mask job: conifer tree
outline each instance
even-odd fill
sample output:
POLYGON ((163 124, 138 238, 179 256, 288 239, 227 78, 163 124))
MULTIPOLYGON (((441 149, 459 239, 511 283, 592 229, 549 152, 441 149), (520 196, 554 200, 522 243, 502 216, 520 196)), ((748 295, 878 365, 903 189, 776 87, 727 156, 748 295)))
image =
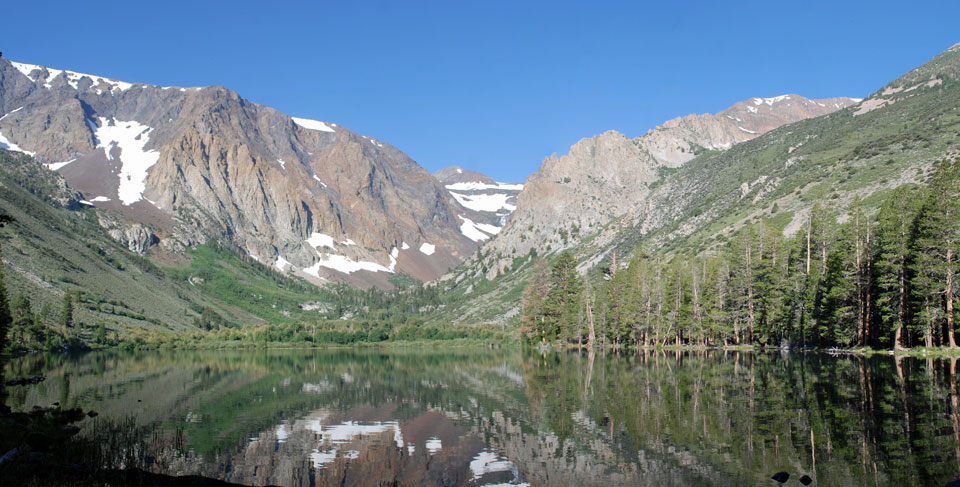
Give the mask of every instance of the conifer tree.
POLYGON ((958 347, 954 336, 955 326, 954 301, 956 297, 958 266, 958 245, 960 241, 960 163, 943 161, 932 178, 924 203, 917 220, 917 236, 914 249, 914 286, 924 299, 921 311, 926 326, 925 335, 928 346, 932 345, 934 336, 938 334, 940 324, 945 324, 945 339, 940 342, 952 348, 958 347))
POLYGON ((909 316, 909 294, 910 290, 909 271, 911 246, 917 209, 916 200, 917 189, 906 186, 900 186, 882 204, 877 217, 876 283, 878 294, 877 302, 883 332, 888 336, 892 335, 892 349, 904 348, 905 330, 909 316))
POLYGON ((4 283, 2 264, 0 264, 0 354, 6 346, 8 333, 13 321, 9 306, 8 299, 4 283))
POLYGON ((575 320, 578 316, 577 309, 582 285, 576 270, 576 261, 571 252, 565 251, 558 256, 558 260, 551 269, 550 288, 543 303, 544 323, 544 335, 550 340, 558 338, 571 339, 573 334, 572 332, 576 324, 575 320))
MULTIPOLYGON (((2 259, 2 245, 0 245, 0 354, 6 348, 8 332, 12 324, 12 317, 7 294, 4 282, 2 259)), ((15 220, 12 217, 4 213, 0 212, 0 228, 4 227, 15 220)))
POLYGON ((74 323, 74 317, 73 298, 69 293, 65 293, 63 299, 60 318, 60 325, 66 327, 71 327, 74 323))

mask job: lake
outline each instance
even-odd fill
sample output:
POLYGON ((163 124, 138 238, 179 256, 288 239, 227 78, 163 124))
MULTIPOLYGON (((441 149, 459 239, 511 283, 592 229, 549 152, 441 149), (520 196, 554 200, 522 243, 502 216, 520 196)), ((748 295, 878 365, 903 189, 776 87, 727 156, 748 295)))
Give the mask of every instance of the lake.
POLYGON ((8 388, 7 404, 18 410, 58 402, 99 412, 101 417, 85 420, 84 433, 103 418, 123 419, 135 414, 137 424, 155 431, 154 440, 176 445, 155 467, 176 475, 197 474, 250 485, 337 485, 562 486, 779 485, 769 477, 780 470, 791 474, 787 485, 800 485, 799 476, 810 475, 814 486, 885 485, 940 485, 960 477, 960 438, 956 361, 911 358, 834 356, 823 353, 769 353, 706 351, 577 354, 572 352, 547 353, 443 347, 403 349, 107 352, 76 355, 34 354, 10 360, 6 378, 45 374, 48 380, 36 386, 8 388))

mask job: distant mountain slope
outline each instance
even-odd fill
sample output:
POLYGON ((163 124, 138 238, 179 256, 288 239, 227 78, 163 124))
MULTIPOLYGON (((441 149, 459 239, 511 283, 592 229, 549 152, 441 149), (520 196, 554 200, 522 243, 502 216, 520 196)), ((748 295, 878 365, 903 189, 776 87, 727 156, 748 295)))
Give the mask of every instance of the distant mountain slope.
POLYGON ((405 273, 422 280, 431 279, 472 253, 477 244, 460 231, 463 209, 431 175, 394 146, 329 123, 290 117, 271 108, 252 103, 223 87, 181 88, 130 83, 0 59, 0 145, 32 154, 59 172, 93 204, 122 213, 126 219, 148 225, 163 248, 174 251, 213 239, 238 246, 261 262, 323 282, 325 278, 385 286, 395 273, 405 273), (435 249, 429 254, 416 250, 426 244, 435 249))
POLYGON ((506 223, 516 207, 517 197, 523 188, 523 184, 497 182, 486 175, 473 171, 465 170, 457 166, 448 166, 433 174, 445 187, 460 205, 470 210, 461 216, 461 231, 473 241, 482 242, 497 234, 506 223))
POLYGON ((489 267, 492 276, 513 256, 523 256, 532 249, 541 252, 574 246, 586 235, 598 232, 600 228, 624 216, 636 215, 657 182, 698 155, 711 150, 725 150, 785 124, 836 111, 860 101, 849 98, 812 100, 796 95, 785 95, 772 98, 751 98, 717 114, 690 115, 669 121, 634 139, 614 131, 578 141, 566 156, 545 158, 538 172, 528 178, 517 204, 517 210, 501 234, 484 249, 502 256, 498 265, 489 267))
MULTIPOLYGON (((532 251, 541 257, 566 247, 575 250, 582 271, 611 260, 615 249, 622 264, 639 243, 649 250, 665 249, 690 254, 720 246, 737 229, 748 222, 764 220, 790 234, 800 229, 814 203, 821 200, 837 212, 859 195, 869 208, 886 192, 906 182, 924 181, 936 161, 960 156, 960 44, 857 103, 830 114, 785 125, 725 150, 701 152, 675 169, 649 155, 642 137, 632 141, 614 132, 578 142, 566 157, 546 159, 540 171, 529 179, 510 223, 483 251, 481 259, 472 260, 450 273, 444 284, 454 295, 444 320, 497 321, 517 313, 521 290, 537 259, 530 259, 532 251)), ((766 105, 748 101, 745 107, 766 105)))
MULTIPOLYGON (((358 312, 359 305, 346 303, 336 289, 318 288, 298 278, 285 276, 243 254, 237 248, 202 245, 178 255, 155 250, 150 259, 137 254, 147 242, 142 224, 125 222, 112 211, 98 208, 67 184, 61 175, 44 167, 28 155, 0 149, 0 213, 16 219, 0 230, 4 285, 11 299, 20 294, 27 295, 46 330, 52 330, 61 337, 79 337, 90 343, 95 329, 102 323, 111 335, 116 332, 121 340, 135 343, 137 334, 150 331, 194 332, 200 327, 238 326, 249 324, 304 322, 325 318, 333 319, 358 312), (73 296, 76 326, 68 328, 59 324, 64 295, 73 296)), ((32 340, 43 344, 43 336, 32 340)))

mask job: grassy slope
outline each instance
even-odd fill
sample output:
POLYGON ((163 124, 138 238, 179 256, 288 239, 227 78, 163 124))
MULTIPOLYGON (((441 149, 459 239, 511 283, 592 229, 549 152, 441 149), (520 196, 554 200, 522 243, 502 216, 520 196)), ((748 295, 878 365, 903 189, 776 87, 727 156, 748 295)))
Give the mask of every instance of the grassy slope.
MULTIPOLYGON (((103 322, 109 330, 121 330, 125 327, 150 330, 191 331, 194 319, 202 309, 208 308, 234 324, 290 320, 281 311, 287 310, 293 318, 319 317, 317 310, 310 313, 300 309, 298 305, 318 300, 316 289, 280 275, 252 261, 246 261, 226 250, 201 247, 190 252, 185 262, 162 268, 119 245, 104 232, 97 222, 97 210, 80 204, 58 175, 42 167, 26 155, 0 149, 0 210, 16 218, 15 222, 1 230, 5 285, 11 298, 21 292, 30 296, 35 313, 47 308, 49 312, 44 321, 52 326, 57 322, 64 293, 81 294, 81 301, 75 307, 75 319, 89 328, 103 322), (189 277, 201 277, 203 281, 190 282, 189 277)), ((82 329, 81 336, 89 336, 92 330, 82 329)))

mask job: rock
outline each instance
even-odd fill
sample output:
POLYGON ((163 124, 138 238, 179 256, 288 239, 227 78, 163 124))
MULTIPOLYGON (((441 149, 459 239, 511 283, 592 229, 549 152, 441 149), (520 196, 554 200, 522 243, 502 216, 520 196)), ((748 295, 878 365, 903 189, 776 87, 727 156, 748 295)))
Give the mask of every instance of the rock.
POLYGON ((138 223, 133 224, 125 227, 112 229, 108 232, 115 240, 124 245, 131 251, 136 253, 142 255, 151 247, 157 244, 160 240, 148 228, 143 225, 138 223))

